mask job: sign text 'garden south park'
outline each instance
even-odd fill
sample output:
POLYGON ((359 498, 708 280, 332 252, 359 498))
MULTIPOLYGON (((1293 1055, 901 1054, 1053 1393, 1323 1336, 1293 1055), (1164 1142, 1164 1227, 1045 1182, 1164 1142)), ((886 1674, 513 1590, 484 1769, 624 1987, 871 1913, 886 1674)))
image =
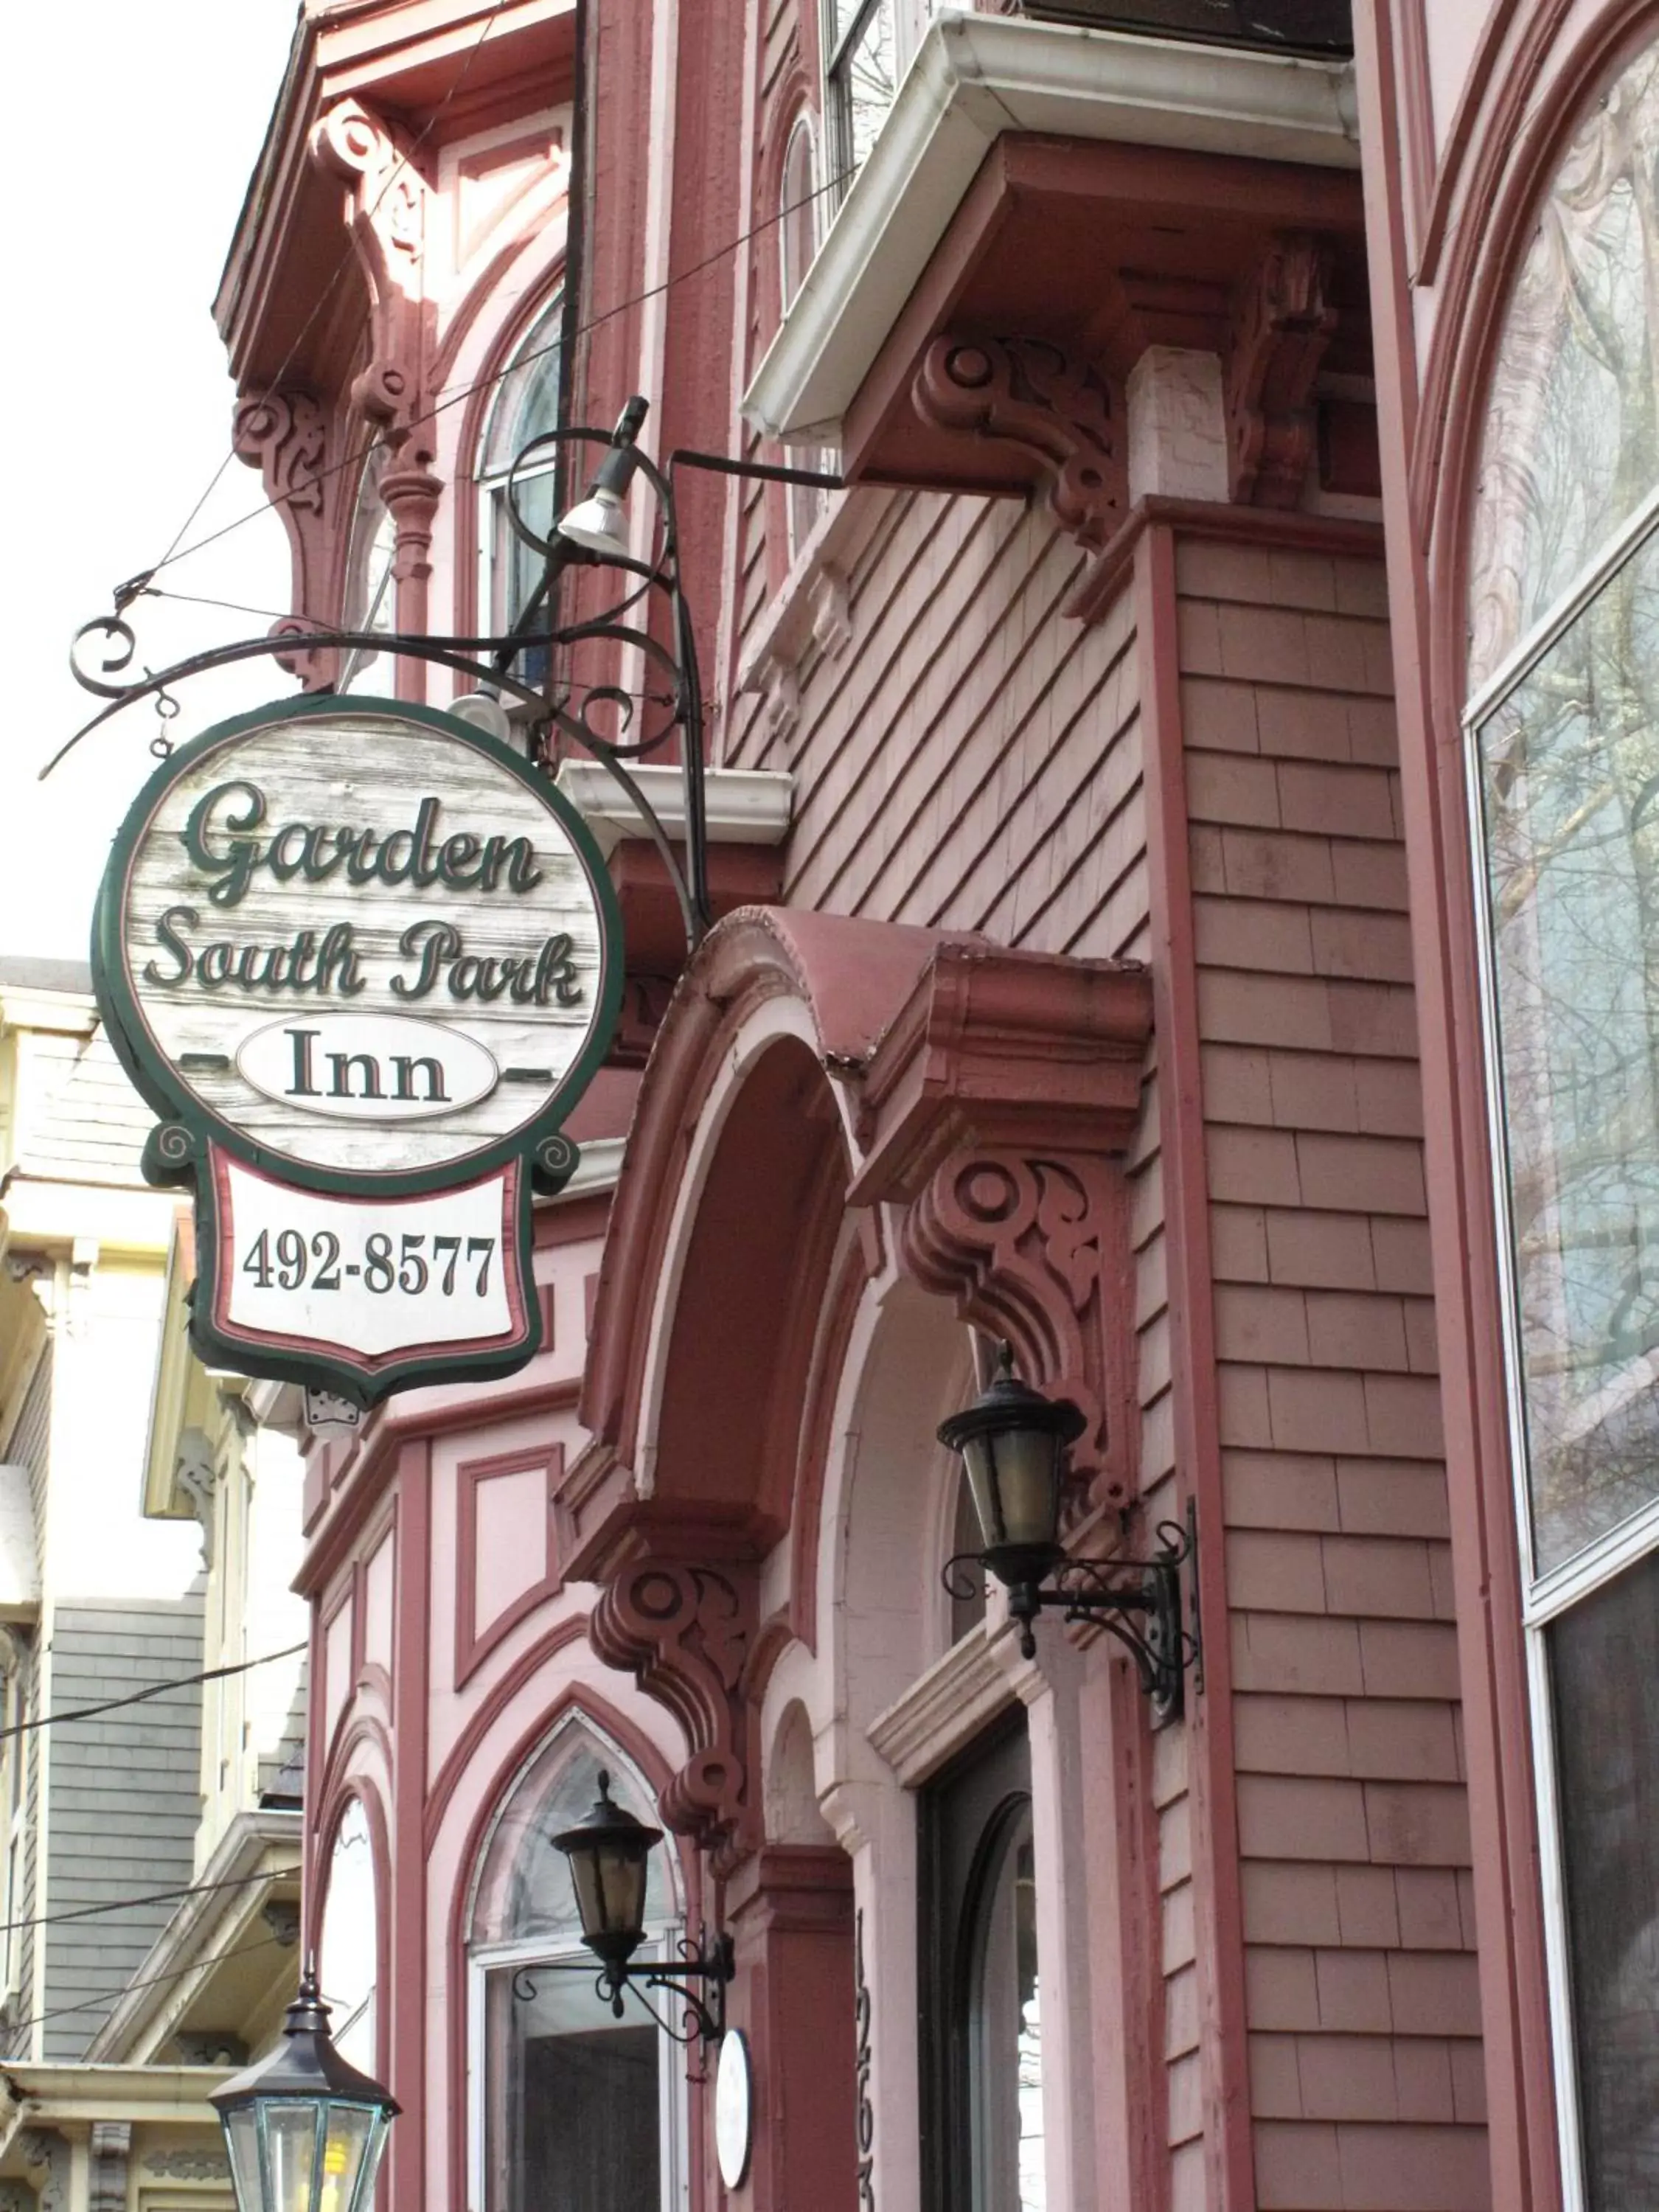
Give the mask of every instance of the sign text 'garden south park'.
POLYGON ((198 1272, 191 1328, 198 1350, 213 1363, 338 1389, 362 1403, 417 1382, 511 1371, 537 1349, 540 1318, 530 1273, 532 1193, 568 1180, 577 1155, 560 1127, 605 1053, 622 990, 621 932, 607 872, 586 827, 548 780, 498 741, 444 714, 384 702, 316 700, 272 708, 213 729, 173 754, 140 795, 117 837, 94 922, 94 980, 110 1036, 142 1093, 164 1118, 144 1156, 150 1180, 195 1185, 198 1272))

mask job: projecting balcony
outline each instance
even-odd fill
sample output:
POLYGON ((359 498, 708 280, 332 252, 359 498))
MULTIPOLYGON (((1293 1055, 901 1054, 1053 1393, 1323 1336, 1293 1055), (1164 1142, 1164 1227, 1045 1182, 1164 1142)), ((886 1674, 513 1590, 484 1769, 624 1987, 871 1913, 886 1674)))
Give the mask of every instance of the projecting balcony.
POLYGON ((1316 467, 1320 491, 1367 498, 1377 489, 1367 289, 1349 8, 1335 0, 1042 0, 1017 14, 942 11, 922 39, 863 163, 744 399, 750 420, 787 445, 839 441, 848 480, 1018 495, 1044 483, 1082 544, 1099 545, 1128 501, 1127 380, 1151 348, 1214 359, 1226 421, 1231 497, 1263 505, 1297 505, 1316 467))

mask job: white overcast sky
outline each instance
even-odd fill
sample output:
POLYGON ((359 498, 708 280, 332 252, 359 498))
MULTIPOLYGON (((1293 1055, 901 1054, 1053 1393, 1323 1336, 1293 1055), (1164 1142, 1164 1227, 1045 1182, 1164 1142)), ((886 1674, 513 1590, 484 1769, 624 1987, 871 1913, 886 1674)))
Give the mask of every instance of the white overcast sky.
MULTIPOLYGON (((15 103, 9 125, 9 337, 0 373, 9 445, 5 617, 10 705, 0 752, 0 956, 85 957, 93 896, 112 832, 154 764, 148 748, 160 725, 145 702, 88 738, 44 786, 36 770, 98 705, 67 673, 68 645, 79 623, 108 609, 112 586, 156 562, 228 453, 233 393, 210 306, 277 88, 299 7, 293 0, 81 0, 76 4, 19 10, 11 32, 15 83, 34 93, 15 103)), ((280 611, 287 605, 288 550, 281 525, 269 513, 159 578, 177 590, 280 611)), ((142 600, 136 617, 140 658, 155 668, 206 645, 264 632, 269 618, 142 600)), ((260 662, 181 689, 179 735, 293 688, 273 663, 260 662)), ((258 507, 258 474, 233 460, 190 535, 193 538, 258 507)))

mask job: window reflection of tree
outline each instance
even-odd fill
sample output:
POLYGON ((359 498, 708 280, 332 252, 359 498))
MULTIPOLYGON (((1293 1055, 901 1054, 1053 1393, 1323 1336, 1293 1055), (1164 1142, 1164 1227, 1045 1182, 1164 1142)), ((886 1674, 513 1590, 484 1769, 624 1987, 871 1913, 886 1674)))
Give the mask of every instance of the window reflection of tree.
POLYGON ((1555 1565, 1659 1489, 1650 1394, 1659 1379, 1659 536, 1647 540, 1480 731, 1503 1054, 1511 1200, 1540 1566, 1555 1565))

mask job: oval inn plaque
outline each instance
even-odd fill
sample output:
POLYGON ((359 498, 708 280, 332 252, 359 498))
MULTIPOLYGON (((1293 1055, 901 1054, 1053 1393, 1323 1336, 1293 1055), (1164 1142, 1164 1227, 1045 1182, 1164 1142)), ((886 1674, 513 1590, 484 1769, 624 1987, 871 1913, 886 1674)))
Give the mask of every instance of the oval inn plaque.
POLYGON ((94 980, 110 1036, 140 1091, 164 1119, 145 1156, 151 1179, 195 1185, 199 1283, 192 1328, 216 1360, 374 1397, 408 1383, 522 1365, 538 1341, 538 1303, 529 1289, 530 1191, 568 1177, 576 1155, 560 1129, 607 1050, 623 982, 620 925, 609 876, 589 830, 550 780, 486 732, 434 710, 386 701, 291 701, 216 726, 171 755, 138 797, 115 840, 94 921, 94 980))

